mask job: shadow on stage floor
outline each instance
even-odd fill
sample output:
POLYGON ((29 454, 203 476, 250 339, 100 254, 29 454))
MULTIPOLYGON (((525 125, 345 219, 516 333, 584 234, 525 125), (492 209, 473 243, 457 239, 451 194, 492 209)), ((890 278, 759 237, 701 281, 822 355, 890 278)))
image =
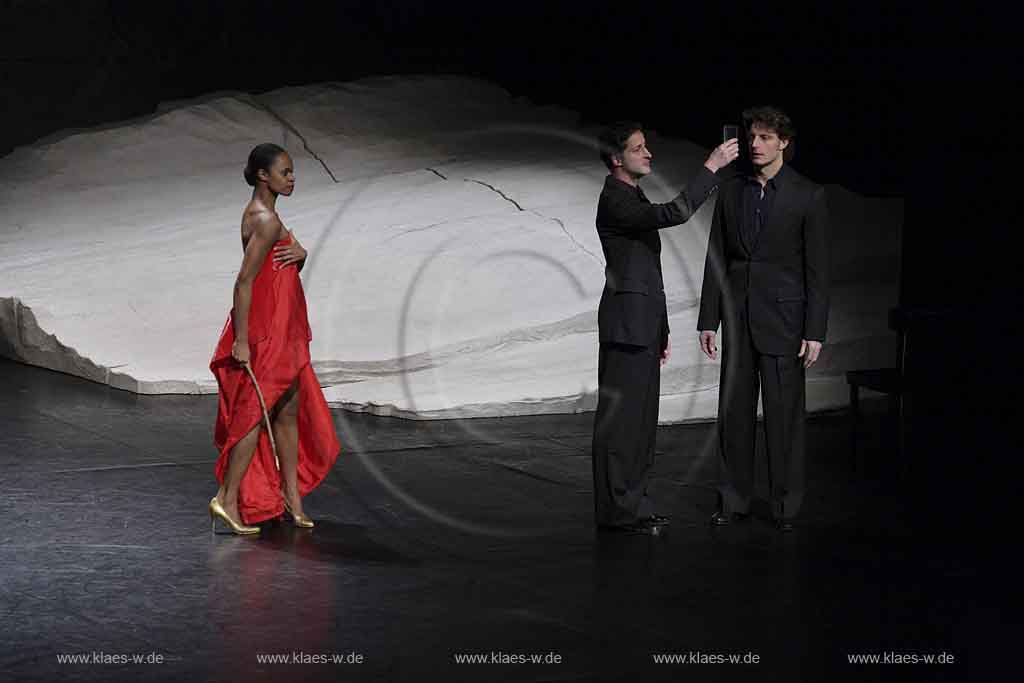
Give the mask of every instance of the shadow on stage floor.
POLYGON ((969 643, 990 617, 968 594, 978 579, 969 561, 909 513, 905 486, 892 475, 889 429, 882 406, 869 403, 862 443, 869 456, 865 474, 849 471, 849 428, 845 414, 816 415, 808 423, 810 497, 796 533, 778 534, 759 507, 751 523, 718 530, 706 524, 715 507, 713 424, 661 427, 652 496, 673 523, 659 538, 596 534, 592 527, 590 440, 592 414, 458 421, 418 422, 334 412, 344 451, 331 475, 304 502, 317 527, 306 532, 279 521, 266 523, 259 538, 212 534, 205 506, 214 493, 212 433, 216 396, 138 396, 55 373, 0 360, 0 505, 2 512, 0 674, 18 680, 464 680, 468 681, 651 680, 965 680, 969 643), (954 655, 954 664, 917 665, 922 676, 907 674, 907 664, 849 664, 848 654, 954 655), (163 663, 118 663, 118 657, 161 655, 163 663), (656 664, 654 655, 681 654, 685 662, 656 664), (481 655, 486 663, 456 664, 463 655, 481 655), (319 663, 313 657, 337 655, 351 661, 319 663), (516 663, 519 655, 539 655, 541 662, 516 663), (717 662, 718 656, 738 655, 742 663, 717 662), (287 663, 259 661, 280 654, 287 663))

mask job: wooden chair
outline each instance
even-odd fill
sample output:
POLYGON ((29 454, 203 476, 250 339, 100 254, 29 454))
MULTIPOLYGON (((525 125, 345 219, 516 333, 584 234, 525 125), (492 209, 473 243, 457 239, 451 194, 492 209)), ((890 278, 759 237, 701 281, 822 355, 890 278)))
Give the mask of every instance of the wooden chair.
POLYGON ((906 419, 905 409, 906 385, 907 329, 910 316, 907 311, 897 308, 889 311, 889 327, 899 333, 899 346, 897 354, 897 367, 847 371, 846 376, 850 393, 851 437, 851 469, 856 472, 858 468, 858 435, 861 418, 859 400, 861 387, 889 395, 890 414, 895 414, 897 425, 897 458, 901 465, 901 470, 905 474, 907 465, 905 461, 906 419))

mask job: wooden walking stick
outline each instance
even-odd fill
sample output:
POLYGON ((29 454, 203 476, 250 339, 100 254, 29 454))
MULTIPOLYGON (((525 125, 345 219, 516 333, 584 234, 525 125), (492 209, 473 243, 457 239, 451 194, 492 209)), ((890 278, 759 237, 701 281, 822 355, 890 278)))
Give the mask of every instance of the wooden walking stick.
MULTIPOLYGON (((264 398, 260 389, 257 381, 248 363, 245 363, 244 366, 252 382, 258 397, 266 424, 268 434, 275 460, 275 465, 279 473, 279 477, 283 477, 281 470, 272 428, 269 417, 264 398)), ((282 489, 281 493, 285 510, 291 514, 295 525, 302 528, 313 528, 314 522, 304 515, 298 516, 294 515, 284 497, 284 493, 282 489)))
POLYGON ((264 398, 257 381, 249 363, 242 363, 251 380, 257 395, 262 411, 276 466, 280 475, 280 464, 278 456, 272 427, 264 398))

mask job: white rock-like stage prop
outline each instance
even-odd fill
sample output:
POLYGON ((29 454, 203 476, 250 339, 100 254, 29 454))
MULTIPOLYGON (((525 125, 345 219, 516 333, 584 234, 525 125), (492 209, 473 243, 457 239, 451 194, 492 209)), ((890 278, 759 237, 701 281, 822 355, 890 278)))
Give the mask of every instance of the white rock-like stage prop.
MULTIPOLYGON (((299 180, 294 197, 279 200, 279 214, 312 254, 302 274, 309 304, 314 364, 332 405, 416 419, 590 411, 596 404, 597 306, 604 280, 604 261, 594 225, 596 202, 606 172, 592 145, 594 131, 577 128, 572 111, 533 105, 485 82, 455 77, 393 77, 279 90, 260 96, 228 93, 162 107, 156 115, 99 129, 63 133, 0 158, 0 355, 146 394, 216 392, 207 364, 230 307, 233 282, 240 263, 239 219, 250 192, 240 174, 251 146, 271 140, 291 151, 299 180)), ((847 398, 843 370, 892 364, 896 341, 886 327, 887 309, 896 303, 902 200, 870 200, 830 185, 833 293, 828 342, 807 383, 810 410, 842 406, 847 398)), ((716 414, 719 367, 699 354, 695 322, 712 207, 710 201, 689 223, 660 233, 674 354, 662 374, 661 422, 711 418, 716 414)), ((666 201, 706 157, 708 150, 648 133, 656 168, 643 187, 653 201, 666 201)))

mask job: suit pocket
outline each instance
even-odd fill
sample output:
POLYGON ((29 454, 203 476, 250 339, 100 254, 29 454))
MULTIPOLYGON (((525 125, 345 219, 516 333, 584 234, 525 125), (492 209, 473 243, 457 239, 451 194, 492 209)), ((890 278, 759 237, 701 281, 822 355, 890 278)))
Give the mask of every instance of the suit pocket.
POLYGON ((798 335, 802 334, 805 303, 805 294, 800 288, 779 288, 776 299, 778 310, 788 334, 793 335, 798 335))
POLYGON ((805 300, 805 294, 801 288, 780 288, 778 291, 776 301, 779 302, 801 302, 805 300))
POLYGON ((624 278, 615 289, 616 293, 634 293, 647 295, 649 291, 648 284, 646 281, 629 278, 624 278))

